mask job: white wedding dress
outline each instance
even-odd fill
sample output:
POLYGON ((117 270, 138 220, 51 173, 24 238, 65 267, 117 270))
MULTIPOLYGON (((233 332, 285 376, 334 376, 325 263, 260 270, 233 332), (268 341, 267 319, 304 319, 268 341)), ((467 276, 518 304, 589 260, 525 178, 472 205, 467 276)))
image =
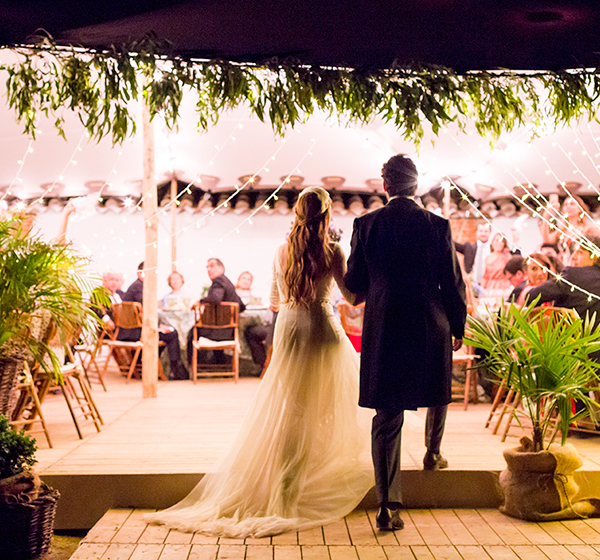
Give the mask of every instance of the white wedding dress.
MULTIPOLYGON (((231 450, 215 472, 206 475, 191 493, 179 503, 166 510, 146 515, 146 520, 184 531, 231 537, 266 536, 290 531, 303 530, 340 519, 355 508, 373 484, 372 466, 359 462, 359 455, 368 443, 372 412, 358 407, 359 357, 335 318, 329 297, 333 281, 334 270, 329 270, 319 282, 317 301, 307 307, 282 304, 276 323, 272 359, 231 450)), ((274 285, 271 299, 286 301, 281 266, 277 257, 274 264, 274 285)), ((335 270, 337 280, 342 275, 335 270)))

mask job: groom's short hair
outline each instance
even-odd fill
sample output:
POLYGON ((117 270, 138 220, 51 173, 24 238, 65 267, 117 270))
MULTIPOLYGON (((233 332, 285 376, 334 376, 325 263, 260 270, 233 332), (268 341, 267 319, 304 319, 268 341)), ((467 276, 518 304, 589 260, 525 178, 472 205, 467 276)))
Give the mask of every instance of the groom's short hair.
POLYGON ((407 156, 403 154, 398 154, 389 159, 382 167, 382 176, 389 196, 411 196, 415 194, 418 186, 418 173, 414 162, 407 156))

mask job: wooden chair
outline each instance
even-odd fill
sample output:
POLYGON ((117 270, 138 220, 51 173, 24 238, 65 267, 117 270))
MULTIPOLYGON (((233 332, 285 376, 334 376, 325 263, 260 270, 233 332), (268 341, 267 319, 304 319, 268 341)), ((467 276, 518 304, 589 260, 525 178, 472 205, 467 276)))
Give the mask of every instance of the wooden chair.
POLYGON ((239 306, 237 302, 222 302, 218 305, 206 303, 196 303, 193 307, 196 320, 193 330, 193 349, 191 369, 192 380, 195 384, 198 377, 226 376, 232 376, 237 384, 239 376, 239 306), (198 354, 199 350, 229 350, 233 352, 231 368, 223 370, 224 366, 216 364, 198 364, 198 354), (222 329, 234 329, 234 339, 218 341, 198 336, 199 328, 222 329))
POLYGON ((470 398, 471 397, 473 404, 478 404, 478 392, 477 394, 478 379, 477 370, 473 369, 474 363, 477 357, 472 347, 463 345, 458 352, 453 352, 452 358, 453 366, 457 364, 465 366, 465 376, 466 374, 464 385, 453 378, 452 387, 452 396, 457 396, 462 398, 464 410, 467 410, 470 398))
POLYGON ((356 350, 360 354, 364 314, 364 304, 355 307, 346 302, 342 302, 337 305, 340 316, 342 327, 356 350))
MULTIPOLYGON (((25 362, 23 372, 18 382, 17 387, 20 391, 18 402, 11 419, 11 424, 16 427, 20 427, 29 432, 36 433, 31 427, 35 424, 41 424, 41 429, 46 437, 49 447, 53 447, 51 441, 50 436, 42 410, 42 403, 38 392, 40 385, 35 383, 27 361, 25 362)), ((44 373, 46 382, 42 391, 42 400, 46 393, 50 382, 50 378, 44 373)))
POLYGON ((74 363, 64 365, 61 369, 62 377, 59 381, 58 385, 60 386, 79 437, 83 440, 80 423, 88 423, 93 424, 99 433, 101 430, 100 426, 103 422, 98 409, 93 399, 89 386, 78 365, 74 363))
MULTIPOLYGON (((114 358, 120 370, 127 376, 126 382, 128 384, 136 368, 140 354, 143 348, 143 344, 141 340, 133 341, 126 341, 118 340, 118 334, 121 329, 131 329, 142 328, 142 307, 140 303, 136 302, 123 302, 112 307, 115 330, 111 333, 107 333, 109 337, 102 342, 109 348, 109 354, 104 365, 103 375, 106 375, 107 370, 110 359, 113 354, 120 351, 124 351, 132 357, 128 367, 120 363, 115 355, 114 358)), ((166 379, 160 360, 158 362, 159 376, 162 380, 166 379)), ((159 347, 164 346, 164 342, 159 342, 159 347)))
POLYGON ((104 341, 108 338, 108 331, 105 326, 100 326, 96 331, 95 335, 82 332, 73 342, 72 347, 74 356, 77 357, 86 378, 91 387, 90 375, 93 367, 98 378, 98 381, 104 390, 107 391, 103 377, 103 371, 98 365, 96 358, 101 354, 104 341))

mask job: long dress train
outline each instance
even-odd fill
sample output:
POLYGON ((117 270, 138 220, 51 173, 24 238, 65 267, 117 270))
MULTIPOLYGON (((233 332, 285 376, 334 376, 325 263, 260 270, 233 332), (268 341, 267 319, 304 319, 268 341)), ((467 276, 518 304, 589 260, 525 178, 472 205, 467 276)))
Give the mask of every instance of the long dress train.
MULTIPOLYGON (((206 475, 191 493, 179 503, 166 510, 146 515, 147 520, 184 531, 232 537, 263 536, 318 526, 341 518, 353 510, 373 485, 372 467, 359 463, 359 455, 369 440, 370 411, 358 408, 359 357, 336 320, 329 297, 333 277, 330 273, 318 283, 318 299, 308 307, 282 305, 276 323, 272 359, 231 450, 215 472, 206 475)), ((275 278, 282 294, 282 273, 276 259, 275 278)))

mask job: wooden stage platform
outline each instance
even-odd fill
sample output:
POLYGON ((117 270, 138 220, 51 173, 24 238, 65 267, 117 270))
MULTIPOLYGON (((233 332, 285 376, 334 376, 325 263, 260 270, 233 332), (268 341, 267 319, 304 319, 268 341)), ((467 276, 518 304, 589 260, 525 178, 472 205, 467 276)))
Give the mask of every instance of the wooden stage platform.
MULTIPOLYGON (((45 482, 62 492, 56 522, 56 529, 86 529, 91 527, 111 508, 163 508, 182 498, 205 473, 212 471, 231 444, 260 381, 253 378, 242 378, 237 385, 231 379, 207 379, 194 384, 190 381, 160 382, 157 399, 143 399, 140 381, 132 380, 129 384, 114 370, 109 370, 106 393, 98 384, 93 384, 93 395, 105 422, 99 434, 91 424, 83 428, 84 439, 79 441, 63 397, 59 394, 49 395, 43 406, 54 448, 49 449, 43 435, 38 434, 37 469, 45 482)), ((505 443, 483 427, 490 408, 490 404, 477 404, 464 411, 461 406, 451 406, 442 450, 451 465, 447 471, 422 472, 422 459, 425 452, 423 437, 425 410, 408 414, 405 423, 402 458, 406 507, 412 508, 494 508, 501 502, 496 474, 504 468, 503 449, 516 446, 523 431, 516 425, 505 443)), ((570 438, 582 455, 585 463, 577 479, 586 493, 592 488, 600 488, 600 435, 586 438, 570 438)), ((365 441, 363 460, 366 469, 370 468, 369 442, 365 441)), ((374 506, 374 496, 371 492, 362 504, 366 507, 374 506)))

